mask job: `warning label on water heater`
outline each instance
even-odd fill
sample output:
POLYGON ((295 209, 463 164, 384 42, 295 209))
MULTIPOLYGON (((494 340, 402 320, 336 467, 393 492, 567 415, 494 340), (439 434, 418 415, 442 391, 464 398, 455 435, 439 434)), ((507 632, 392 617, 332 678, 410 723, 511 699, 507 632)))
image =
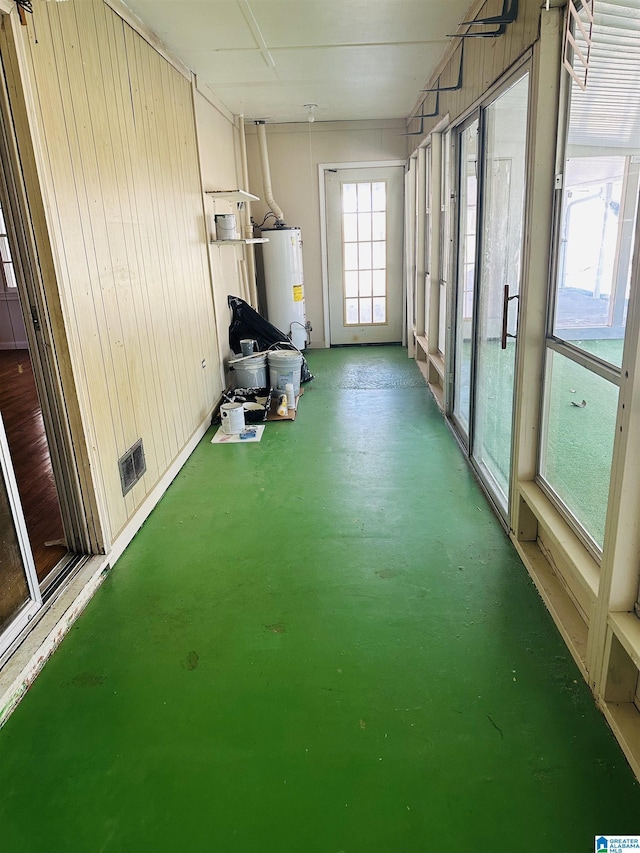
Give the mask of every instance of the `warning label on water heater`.
POLYGON ((300 302, 304 301, 304 294, 303 285, 293 285, 293 302, 300 302))

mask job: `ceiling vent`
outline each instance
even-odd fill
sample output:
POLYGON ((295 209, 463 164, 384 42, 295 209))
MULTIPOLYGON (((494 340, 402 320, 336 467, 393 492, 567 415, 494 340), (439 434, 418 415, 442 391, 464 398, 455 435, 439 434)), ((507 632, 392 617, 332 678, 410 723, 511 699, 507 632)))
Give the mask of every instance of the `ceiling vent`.
POLYGON ((123 496, 127 494, 135 484, 139 481, 146 471, 146 464, 142 440, 140 438, 118 461, 122 492, 123 496))

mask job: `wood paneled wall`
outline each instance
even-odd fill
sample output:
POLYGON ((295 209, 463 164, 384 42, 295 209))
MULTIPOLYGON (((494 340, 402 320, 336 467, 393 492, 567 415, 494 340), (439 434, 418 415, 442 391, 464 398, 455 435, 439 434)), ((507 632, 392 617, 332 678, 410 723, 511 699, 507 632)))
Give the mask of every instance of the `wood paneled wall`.
POLYGON ((107 542, 115 538, 205 419, 222 391, 191 83, 101 0, 70 0, 64 3, 36 3, 24 32, 28 71, 36 108, 35 119, 43 153, 41 178, 51 231, 64 319, 82 416, 89 443, 107 542), (143 439, 148 472, 126 497, 122 496, 117 460, 139 437, 143 439))
MULTIPOLYGON (((483 38, 453 39, 449 55, 439 71, 426 83, 424 89, 457 85, 461 56, 463 51, 463 72, 462 87, 455 91, 439 93, 438 114, 422 122, 422 134, 408 137, 407 154, 411 153, 423 138, 446 116, 453 122, 482 97, 491 86, 537 41, 539 34, 541 9, 545 4, 534 0, 520 0, 518 18, 514 23, 506 25, 506 33, 494 38, 483 38)), ((486 0, 485 4, 478 4, 470 10, 473 14, 468 20, 498 15, 502 12, 503 0, 486 0)), ((433 112, 436 104, 436 93, 430 93, 425 96, 423 111, 427 113, 433 112)), ((408 130, 416 134, 420 131, 421 121, 418 117, 408 122, 408 130)), ((461 32, 469 30, 478 32, 496 30, 495 26, 462 27, 461 32)), ((420 103, 412 115, 420 116, 420 103)))

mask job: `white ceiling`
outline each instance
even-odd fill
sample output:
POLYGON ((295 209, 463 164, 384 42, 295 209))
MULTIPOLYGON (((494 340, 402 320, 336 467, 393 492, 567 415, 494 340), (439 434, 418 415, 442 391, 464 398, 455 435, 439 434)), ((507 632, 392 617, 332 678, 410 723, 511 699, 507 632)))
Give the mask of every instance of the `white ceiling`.
POLYGON ((126 0, 126 5, 145 22, 186 66, 196 73, 200 84, 206 84, 232 113, 275 122, 305 121, 308 114, 304 104, 318 104, 315 111, 317 121, 404 118, 413 110, 423 88, 442 57, 459 22, 463 21, 471 0, 126 0))

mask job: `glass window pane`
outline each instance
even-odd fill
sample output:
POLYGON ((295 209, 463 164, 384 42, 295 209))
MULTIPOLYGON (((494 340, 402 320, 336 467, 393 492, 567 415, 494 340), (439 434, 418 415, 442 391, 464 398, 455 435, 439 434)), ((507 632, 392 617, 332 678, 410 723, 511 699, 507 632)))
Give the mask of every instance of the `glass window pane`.
POLYGON ((372 240, 386 240, 386 213, 377 212, 372 214, 372 240))
POLYGON ((353 298, 358 296, 358 271, 346 271, 344 274, 344 278, 345 296, 348 298, 353 298))
MULTIPOLYGON (((637 159, 640 102, 637 97, 637 59, 630 50, 613 48, 608 12, 596 16, 593 27, 593 43, 589 58, 589 83, 585 91, 572 79, 571 84, 559 235, 555 311, 553 331, 556 336, 620 367, 629 296, 630 270, 638 208, 640 168, 637 159)), ((576 25, 574 33, 578 49, 587 54, 583 35, 576 25)), ((585 76, 577 54, 573 61, 579 76, 585 76)))
POLYGON ((386 270, 374 270, 372 274, 373 282, 373 296, 382 296, 386 295, 386 270))
POLYGON ((366 212, 371 211, 371 184, 368 182, 365 182, 357 184, 357 196, 358 200, 357 205, 358 212, 366 212))
POLYGON ((386 211, 386 182, 374 182, 372 185, 372 210, 377 211, 386 211))
POLYGON ((372 269, 372 244, 368 241, 367 243, 358 243, 358 263, 359 269, 372 269))
POLYGON ((342 185, 342 208, 344 213, 355 212, 357 211, 357 199, 356 184, 352 183, 346 183, 342 185))
POLYGON ((358 230, 357 228, 358 214, 354 213, 343 214, 343 239, 347 242, 356 242, 358 239, 358 230))
POLYGON ((601 549, 603 543, 618 398, 618 387, 553 350, 548 350, 542 451, 540 465, 540 474, 558 496, 581 526, 601 549))
POLYGON ((358 215, 358 239, 361 241, 371 241, 372 223, 372 214, 368 213, 362 213, 358 215))
POLYGON ((345 321, 347 325, 353 325, 358 323, 358 299, 345 299, 345 321))
MULTIPOLYGON (((512 439, 512 407, 514 387, 515 340, 508 337, 505 350, 501 348, 504 286, 508 284, 511 297, 519 293, 524 225, 524 207, 527 155, 528 96, 529 81, 526 74, 486 108, 483 159, 483 204, 480 219, 481 251, 474 358, 475 362, 473 438, 472 454, 484 478, 490 485, 494 497, 506 514, 508 508, 512 439)), ((517 305, 513 300, 507 308, 509 334, 517 330, 517 305)), ((468 288, 473 286, 473 265, 469 282, 465 282, 465 312, 469 317, 473 309, 473 297, 468 288)))
POLYGON ((373 298, 373 323, 386 323, 386 298, 373 298))
POLYGON ((359 274, 359 296, 372 296, 372 271, 361 271, 359 274))
POLYGON ((373 243, 373 261, 372 265, 373 269, 386 269, 386 243, 383 241, 378 241, 373 243))
POLYGON ((0 236, 0 257, 2 261, 9 262, 11 261, 11 256, 10 254, 8 240, 6 236, 0 236))
POLYGON ((6 225, 5 224, 4 216, 1 206, 0 208, 0 233, 5 234, 7 233, 6 225))
POLYGON ((4 263, 3 266, 7 288, 17 288, 17 282, 15 276, 14 268, 12 263, 4 263))
POLYGON ((360 299, 360 322, 363 323, 370 324, 372 321, 372 308, 371 299, 360 299))
POLYGON ((344 243, 344 266, 345 270, 354 270, 358 269, 358 243, 344 243))

